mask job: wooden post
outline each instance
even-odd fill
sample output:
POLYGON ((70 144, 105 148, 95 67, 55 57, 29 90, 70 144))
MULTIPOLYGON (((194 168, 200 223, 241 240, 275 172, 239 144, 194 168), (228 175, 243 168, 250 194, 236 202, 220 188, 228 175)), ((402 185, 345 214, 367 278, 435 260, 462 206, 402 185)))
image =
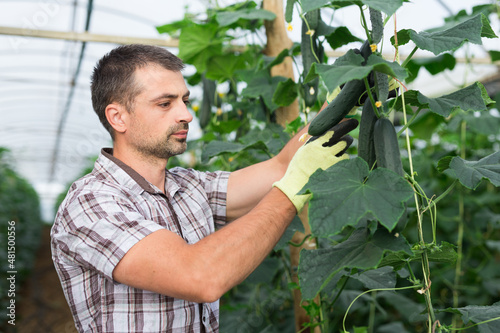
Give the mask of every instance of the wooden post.
MULTIPOLYGON (((269 56, 276 56, 285 49, 290 47, 294 44, 288 36, 284 16, 283 0, 263 0, 263 8, 276 14, 275 20, 271 21, 265 21, 267 44, 264 53, 269 56)), ((293 291, 294 297, 294 307, 296 331, 303 330, 303 325, 311 320, 301 305, 302 296, 300 290, 296 289, 293 291)), ((294 100, 296 101, 287 107, 282 107, 275 111, 277 123, 283 126, 297 118, 299 115, 299 109, 298 100, 294 100)), ((309 249, 316 248, 316 244, 314 240, 309 239, 300 247, 296 247, 290 246, 290 250, 292 271, 291 273, 293 282, 298 283, 297 269, 299 261, 299 254, 302 249, 309 249)), ((292 58, 288 57, 280 64, 275 66, 271 70, 271 75, 276 76, 281 76, 294 79, 292 58)), ((305 236, 310 233, 310 228, 307 217, 307 209, 303 209, 302 213, 299 215, 304 227, 305 233, 301 233, 297 232, 291 240, 295 243, 301 243, 305 236)), ((321 332, 318 326, 313 331, 309 330, 304 330, 301 332, 312 332, 317 333, 321 332)))

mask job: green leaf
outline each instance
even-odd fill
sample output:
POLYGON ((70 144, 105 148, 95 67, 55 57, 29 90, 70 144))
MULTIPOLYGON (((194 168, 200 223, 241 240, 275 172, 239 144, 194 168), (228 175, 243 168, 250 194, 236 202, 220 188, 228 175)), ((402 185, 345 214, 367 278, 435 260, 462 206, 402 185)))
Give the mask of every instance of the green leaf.
POLYGON ((388 231, 380 227, 372 237, 367 229, 358 229, 345 241, 331 248, 303 251, 300 254, 299 268, 298 273, 303 299, 312 299, 324 288, 337 272, 345 268, 354 268, 366 270, 376 268, 385 253, 389 251, 403 251, 411 255, 411 250, 406 240, 402 237, 397 238, 387 232, 388 231))
POLYGON ((252 149, 257 149, 266 150, 267 148, 266 144, 261 141, 257 141, 247 145, 239 143, 234 142, 218 141, 212 141, 207 144, 203 150, 202 155, 202 162, 207 163, 209 158, 220 155, 226 153, 237 153, 243 150, 252 149))
POLYGON ((302 223, 299 217, 295 216, 291 223, 285 231, 283 235, 278 242, 274 248, 274 252, 282 249, 286 247, 291 240, 293 236, 297 231, 302 233, 304 232, 304 228, 302 223))
POLYGON ((413 59, 409 61, 406 67, 410 73, 410 76, 406 80, 407 84, 416 78, 421 67, 424 67, 431 75, 435 75, 448 69, 453 70, 456 64, 456 60, 454 56, 448 53, 444 53, 436 57, 431 58, 427 58, 413 59))
MULTIPOLYGON (((409 36, 409 37, 420 49, 427 50, 437 55, 446 51, 453 51, 461 47, 463 43, 468 42, 481 45, 482 43, 481 39, 483 30, 483 25, 488 23, 483 20, 484 14, 480 14, 472 17, 451 27, 444 30, 440 30, 429 32, 422 32, 418 33, 411 29, 405 31, 409 36)), ((398 41, 400 45, 404 45, 407 38, 402 37, 401 42, 399 39, 399 32, 398 35, 398 41)))
POLYGON ((267 10, 261 9, 247 8, 233 11, 225 11, 217 13, 216 17, 218 22, 220 26, 224 27, 236 22, 240 19, 251 20, 257 20, 259 19, 272 21, 276 18, 275 14, 267 10))
MULTIPOLYGON (((478 83, 475 83, 467 87, 452 93, 436 98, 429 98, 418 91, 410 90, 405 93, 405 102, 410 105, 421 108, 427 109, 442 116, 447 117, 454 111, 460 109, 464 111, 486 111, 487 109, 482 95, 482 91, 478 83)), ((398 98, 395 107, 398 110, 402 110, 401 98, 398 98)))
POLYGON ((184 62, 192 64, 196 67, 199 72, 203 72, 205 71, 208 60, 215 55, 221 54, 222 48, 222 39, 216 37, 218 28, 215 24, 207 24, 205 25, 197 25, 189 26, 183 29, 182 30, 179 39, 179 56, 184 62))
POLYGON ((208 79, 217 80, 221 82, 233 78, 235 71, 245 68, 245 61, 243 57, 230 53, 222 55, 218 55, 211 57, 209 62, 207 63, 207 67, 205 75, 208 79))
POLYGON ((278 83, 276 90, 273 95, 272 102, 279 106, 287 106, 293 103, 298 96, 297 85, 294 80, 290 79, 278 83))
POLYGON ((392 16, 403 4, 403 0, 362 0, 363 3, 371 8, 378 10, 383 12, 389 16, 392 16))
POLYGON ((407 74, 406 70, 397 63, 384 60, 382 57, 374 54, 370 55, 365 66, 363 66, 364 59, 360 54, 356 54, 353 50, 349 50, 345 55, 337 59, 333 65, 319 64, 313 65, 309 74, 305 80, 306 82, 311 79, 317 74, 320 76, 325 83, 329 91, 333 91, 338 86, 352 80, 360 80, 368 76, 374 70, 403 80, 406 78, 407 74))
POLYGON ((273 111, 279 107, 273 101, 273 96, 280 82, 287 81, 287 78, 280 76, 275 76, 271 77, 268 73, 261 73, 256 76, 249 82, 247 87, 241 92, 242 96, 250 97, 255 98, 262 98, 267 107, 273 111))
POLYGON ((283 62, 286 57, 288 56, 292 56, 291 52, 292 51, 288 49, 284 49, 275 57, 274 58, 270 57, 268 58, 272 59, 266 66, 266 68, 270 69, 270 68, 283 62))
POLYGON ((471 322, 475 324, 482 323, 477 326, 480 333, 496 333, 500 331, 500 301, 490 306, 482 306, 470 305, 465 307, 459 308, 449 308, 441 311, 445 312, 456 313, 461 314, 462 319, 465 324, 471 322))
POLYGON ((449 169, 447 170, 449 174, 455 177, 466 187, 472 189, 476 189, 477 187, 483 179, 489 180, 496 187, 500 186, 500 152, 496 152, 483 158, 478 161, 467 161, 457 156, 452 158, 449 164, 449 169))
POLYGON ((388 169, 380 168, 370 171, 368 165, 363 159, 357 157, 353 159, 340 161, 325 171, 318 169, 311 177, 300 193, 313 193, 309 208, 309 220, 313 234, 320 236, 327 236, 339 233, 347 226, 355 226, 364 217, 373 217, 389 230, 394 228, 405 210, 404 203, 413 195, 413 190, 406 180, 388 169))
POLYGON ((317 31, 318 35, 324 35, 327 41, 332 48, 332 49, 336 49, 340 47, 348 44, 352 42, 361 42, 363 40, 353 35, 347 27, 343 26, 336 27, 336 28, 328 26, 321 20, 317 31))
POLYGON ((365 287, 369 289, 394 288, 396 284, 396 274, 391 267, 386 266, 381 268, 366 271, 352 275, 351 274, 351 278, 361 281, 365 287))
MULTIPOLYGON (((457 254, 454 245, 446 242, 442 242, 439 246, 435 245, 431 245, 426 249, 427 253, 428 260, 432 262, 447 263, 455 263, 457 258, 457 254)), ((413 249, 413 254, 410 255, 404 252, 392 252, 388 254, 383 259, 380 263, 379 267, 390 266, 397 268, 400 268, 408 262, 412 262, 415 261, 420 262, 422 259, 422 254, 424 250, 418 249, 413 249)))
POLYGON ((390 16, 395 13, 398 8, 402 6, 403 0, 360 0, 356 1, 352 0, 302 0, 302 9, 305 13, 322 7, 331 4, 335 7, 343 7, 351 5, 359 5, 357 6, 365 5, 383 12, 390 16))
POLYGON ((171 35, 174 33, 187 27, 193 25, 193 21, 191 19, 185 18, 183 20, 177 21, 167 24, 155 27, 157 28, 158 33, 165 33, 171 35))
POLYGON ((500 51, 490 50, 488 52, 490 56, 492 63, 500 60, 500 51))
POLYGON ((467 123, 467 129, 474 133, 486 135, 494 135, 498 134, 500 126, 500 117, 494 116, 488 112, 482 112, 478 117, 478 113, 462 113, 455 115, 449 123, 449 129, 452 131, 456 131, 460 125, 463 120, 467 123))
POLYGON ((498 38, 498 37, 494 32, 490 25, 489 21, 487 17, 484 13, 481 13, 481 20, 483 25, 482 28, 481 33, 481 37, 484 37, 492 39, 494 38, 498 38))

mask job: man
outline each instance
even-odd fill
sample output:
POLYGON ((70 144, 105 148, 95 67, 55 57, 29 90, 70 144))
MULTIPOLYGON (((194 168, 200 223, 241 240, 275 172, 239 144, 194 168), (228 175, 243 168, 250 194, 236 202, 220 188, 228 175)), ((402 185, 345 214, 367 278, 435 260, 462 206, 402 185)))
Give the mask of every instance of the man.
POLYGON ((267 161, 233 172, 200 172, 178 168, 166 170, 167 158, 185 152, 189 123, 193 119, 188 110, 189 94, 181 72, 184 66, 178 58, 162 48, 143 45, 130 45, 116 48, 100 60, 93 72, 91 85, 93 106, 100 120, 113 137, 113 149, 103 149, 92 173, 76 181, 59 209, 51 234, 53 259, 78 330, 84 332, 218 332, 218 299, 228 290, 245 279, 261 262, 272 249, 293 218, 307 200, 307 196, 297 194, 317 167, 326 168, 347 156, 343 153, 349 144, 342 136, 356 125, 336 131, 332 147, 322 147, 331 135, 304 145, 290 164, 292 157, 303 144, 298 138, 306 129, 288 143, 278 155, 267 161), (222 228, 215 233, 216 224, 222 228))

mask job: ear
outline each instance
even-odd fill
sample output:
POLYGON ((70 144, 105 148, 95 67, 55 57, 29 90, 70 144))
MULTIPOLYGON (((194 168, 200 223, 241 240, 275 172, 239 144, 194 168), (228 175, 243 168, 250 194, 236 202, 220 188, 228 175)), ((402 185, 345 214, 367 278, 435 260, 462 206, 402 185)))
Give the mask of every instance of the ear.
POLYGON ((107 106, 105 110, 106 117, 110 125, 112 126, 116 133, 124 133, 127 129, 128 120, 129 114, 123 106, 119 104, 113 103, 107 106))

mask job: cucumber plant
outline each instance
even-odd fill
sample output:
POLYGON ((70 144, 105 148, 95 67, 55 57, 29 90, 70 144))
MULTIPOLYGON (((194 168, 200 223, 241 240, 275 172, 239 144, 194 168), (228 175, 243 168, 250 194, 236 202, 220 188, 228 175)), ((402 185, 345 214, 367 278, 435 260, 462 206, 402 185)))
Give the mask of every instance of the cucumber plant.
MULTIPOLYGON (((189 167, 234 170, 268 158, 278 152, 292 133, 302 126, 309 111, 316 112, 329 93, 341 87, 339 93, 311 124, 310 134, 320 134, 351 113, 353 106, 360 106, 354 116, 360 118, 357 144, 353 144, 352 158, 324 171, 318 171, 303 190, 313 193, 309 208, 309 221, 318 249, 302 251, 298 270, 301 284, 291 283, 289 254, 283 245, 299 227, 294 222, 273 254, 245 283, 225 295, 221 312, 221 331, 290 331, 294 330, 291 289, 300 288, 305 302, 320 297, 321 303, 303 302, 312 320, 303 329, 319 329, 323 332, 353 331, 360 332, 443 332, 478 324, 480 333, 499 330, 499 290, 495 281, 500 280, 495 265, 500 247, 494 238, 500 236, 498 198, 498 136, 499 116, 488 111, 493 104, 481 83, 472 83, 444 96, 427 96, 417 90, 406 90, 404 84, 416 78, 421 67, 434 74, 454 67, 456 62, 454 52, 465 43, 480 44, 483 38, 497 38, 489 23, 499 7, 488 2, 448 18, 443 26, 430 31, 400 30, 391 37, 397 56, 390 60, 382 58, 386 28, 400 7, 408 5, 406 1, 287 0, 285 17, 291 23, 294 10, 300 14, 302 39, 273 59, 263 56, 263 21, 275 19, 272 14, 260 8, 260 2, 244 1, 223 8, 214 3, 202 16, 188 15, 183 19, 157 28, 180 39, 179 56, 197 71, 187 79, 189 84, 196 85, 205 80, 211 80, 210 97, 221 96, 221 108, 200 108, 198 113, 203 129, 202 138, 189 143, 192 156, 189 167), (331 15, 350 6, 359 6, 360 20, 352 19, 351 24, 361 23, 365 36, 354 36, 348 27, 330 25, 331 15), (284 130, 274 123, 274 111, 293 102, 298 98, 304 114, 284 130), (270 75, 270 69, 286 57, 292 57, 300 76, 296 81, 270 75), (329 62, 323 51, 327 44, 334 49, 347 45, 354 45, 345 55, 329 62), (397 57, 398 46, 414 43, 414 50, 402 64, 397 57), (430 51, 435 56, 425 59, 413 59, 417 49, 430 51)), ((206 105, 215 103, 205 98, 206 105)))

